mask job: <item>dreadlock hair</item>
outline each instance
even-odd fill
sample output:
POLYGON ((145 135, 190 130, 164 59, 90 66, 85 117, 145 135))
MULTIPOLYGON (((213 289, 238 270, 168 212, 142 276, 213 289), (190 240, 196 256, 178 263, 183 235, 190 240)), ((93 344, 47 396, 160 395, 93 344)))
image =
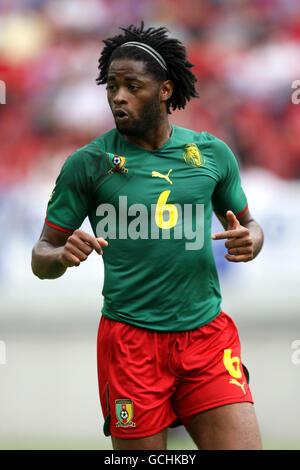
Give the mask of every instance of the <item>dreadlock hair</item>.
POLYGON ((161 83, 166 80, 172 80, 174 87, 173 94, 167 102, 167 112, 171 114, 170 110, 183 109, 188 101, 192 98, 198 96, 195 86, 197 79, 190 69, 194 66, 187 59, 186 50, 182 43, 178 40, 167 36, 168 30, 164 27, 144 29, 144 22, 142 21, 140 27, 135 27, 133 24, 126 28, 120 28, 123 33, 104 40, 105 47, 103 49, 98 62, 98 66, 99 74, 96 80, 98 85, 107 83, 108 70, 112 60, 125 58, 144 62, 148 73, 151 73, 158 82, 161 83), (166 63, 167 67, 167 71, 147 52, 138 47, 121 47, 124 43, 133 41, 143 43, 151 47, 161 55, 166 63))

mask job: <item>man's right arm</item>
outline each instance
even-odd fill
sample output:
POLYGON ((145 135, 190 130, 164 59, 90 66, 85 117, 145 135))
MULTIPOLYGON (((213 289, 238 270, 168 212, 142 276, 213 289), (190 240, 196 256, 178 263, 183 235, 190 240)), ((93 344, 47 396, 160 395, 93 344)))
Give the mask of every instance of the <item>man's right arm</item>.
POLYGON ((71 234, 51 227, 45 224, 42 231, 40 238, 33 248, 32 253, 32 259, 31 264, 33 273, 41 279, 54 279, 63 275, 68 267, 79 266, 81 262, 85 261, 93 250, 102 256, 102 248, 108 245, 107 241, 102 238, 96 238, 80 229, 76 230, 71 234))

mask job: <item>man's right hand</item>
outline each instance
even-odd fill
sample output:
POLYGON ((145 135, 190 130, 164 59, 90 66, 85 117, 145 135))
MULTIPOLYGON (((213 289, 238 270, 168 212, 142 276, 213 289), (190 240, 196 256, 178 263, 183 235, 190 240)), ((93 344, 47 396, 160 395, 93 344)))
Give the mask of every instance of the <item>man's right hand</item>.
POLYGON ((108 242, 102 238, 96 238, 89 234, 77 228, 68 238, 64 246, 61 248, 61 252, 58 257, 58 261, 66 268, 75 266, 79 266, 81 262, 85 261, 94 249, 99 255, 103 255, 102 247, 108 246, 108 242))

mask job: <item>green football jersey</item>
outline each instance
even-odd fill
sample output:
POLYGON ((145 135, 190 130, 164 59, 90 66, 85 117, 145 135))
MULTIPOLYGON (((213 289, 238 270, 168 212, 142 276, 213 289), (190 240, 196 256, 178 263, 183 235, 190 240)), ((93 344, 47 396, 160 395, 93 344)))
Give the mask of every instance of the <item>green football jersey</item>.
POLYGON ((221 295, 217 271, 212 250, 211 225, 213 212, 224 216, 229 209, 238 214, 245 210, 247 202, 241 183, 238 164, 231 150, 223 141, 206 132, 199 133, 173 125, 171 138, 158 150, 148 150, 131 144, 115 129, 101 136, 68 157, 58 177, 47 208, 46 224, 71 233, 79 227, 87 216, 95 236, 107 238, 108 246, 103 248, 104 275, 102 315, 111 319, 150 329, 162 331, 183 331, 200 327, 215 319, 221 309, 221 295))

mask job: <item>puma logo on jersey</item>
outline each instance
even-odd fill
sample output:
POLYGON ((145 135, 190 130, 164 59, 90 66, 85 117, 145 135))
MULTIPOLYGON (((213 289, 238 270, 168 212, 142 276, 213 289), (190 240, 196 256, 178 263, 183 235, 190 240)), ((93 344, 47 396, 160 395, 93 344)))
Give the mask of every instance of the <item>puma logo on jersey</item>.
POLYGON ((245 383, 244 381, 243 384, 239 383, 236 379, 232 379, 228 381, 230 382, 228 383, 234 384, 242 388, 244 394, 246 394, 245 387, 244 389, 245 383))
POLYGON ((157 177, 165 179, 171 184, 172 184, 174 183, 170 180, 169 175, 172 171, 172 169, 170 169, 168 173, 166 174, 168 175, 164 175, 156 171, 152 171, 152 177, 157 177))

